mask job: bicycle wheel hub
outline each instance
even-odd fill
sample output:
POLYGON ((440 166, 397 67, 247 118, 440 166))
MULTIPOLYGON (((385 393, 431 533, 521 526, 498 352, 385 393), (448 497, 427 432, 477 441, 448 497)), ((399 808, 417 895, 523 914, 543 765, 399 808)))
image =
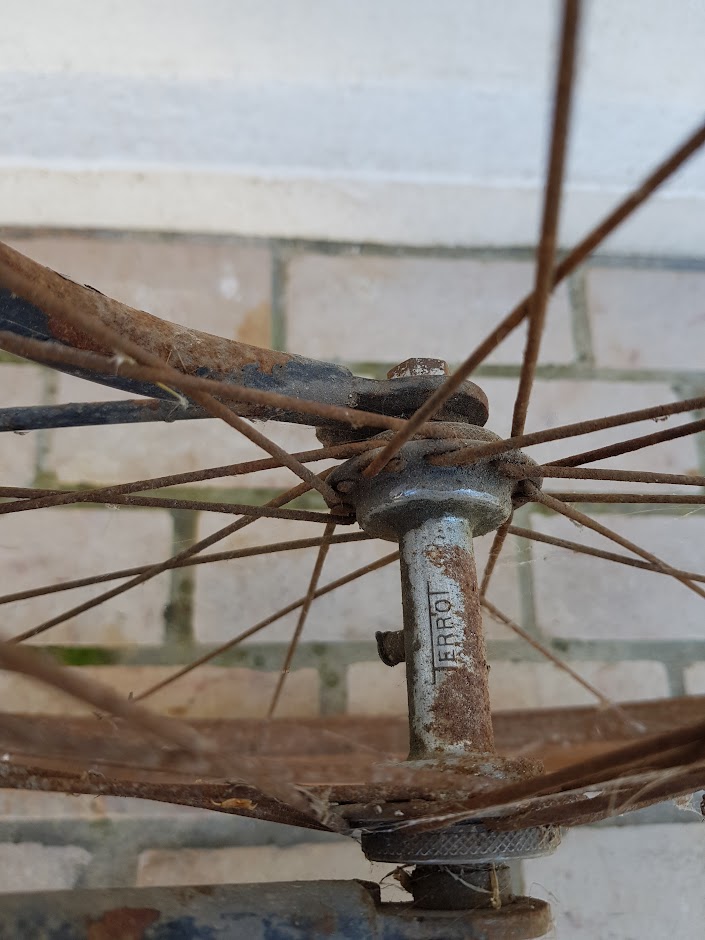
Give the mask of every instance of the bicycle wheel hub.
MULTIPOLYGON (((503 475, 491 459, 456 466, 440 465, 433 459, 451 450, 500 439, 487 429, 468 424, 437 424, 437 436, 417 435, 375 476, 365 472, 379 450, 373 449, 337 467, 327 479, 364 530, 375 537, 399 542, 403 609, 403 632, 377 636, 386 663, 406 662, 410 734, 409 761, 414 768, 441 772, 476 783, 482 778, 511 780, 533 775, 542 769, 536 761, 502 758, 494 749, 481 604, 472 540, 501 526, 523 500, 522 481, 503 475)), ((360 819, 363 849, 368 859, 422 865, 427 874, 410 882, 416 901, 431 907, 434 883, 440 892, 449 872, 463 869, 466 881, 470 866, 481 880, 486 879, 486 865, 553 852, 561 837, 554 826, 511 832, 498 832, 476 822, 429 831, 394 827, 388 820, 360 819)), ((534 468, 534 462, 516 450, 501 459, 534 468)), ((387 432, 374 438, 383 447, 392 435, 387 432)), ((507 878, 503 875, 499 882, 508 900, 507 878)))
MULTIPOLYGON (((371 535, 400 542, 404 632, 403 651, 407 666, 410 730, 410 760, 452 762, 488 776, 512 776, 510 764, 495 755, 490 712, 485 645, 472 539, 500 526, 512 512, 514 498, 521 492, 521 483, 503 475, 489 461, 463 466, 437 466, 432 458, 460 445, 498 440, 497 436, 485 429, 459 424, 443 424, 443 432, 454 437, 412 439, 376 477, 364 476, 375 449, 341 465, 330 476, 328 481, 355 513, 360 526, 371 535)), ((529 465, 528 458, 514 453, 512 461, 529 465)), ((386 443, 388 434, 379 435, 380 447, 386 443)))

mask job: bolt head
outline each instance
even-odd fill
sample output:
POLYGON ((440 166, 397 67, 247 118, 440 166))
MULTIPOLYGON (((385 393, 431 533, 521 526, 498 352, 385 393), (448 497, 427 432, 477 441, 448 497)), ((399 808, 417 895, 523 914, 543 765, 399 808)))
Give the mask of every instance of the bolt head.
POLYGON ((435 358, 409 358, 393 368, 387 374, 387 379, 394 379, 425 375, 449 375, 449 366, 444 360, 435 358))

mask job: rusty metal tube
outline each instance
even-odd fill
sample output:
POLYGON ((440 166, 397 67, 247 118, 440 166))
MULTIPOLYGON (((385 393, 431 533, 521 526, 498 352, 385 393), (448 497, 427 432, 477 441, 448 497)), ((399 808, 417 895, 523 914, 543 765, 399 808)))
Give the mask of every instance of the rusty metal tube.
POLYGON ((430 516, 400 537, 402 590, 410 729, 410 759, 423 759, 445 755, 487 754, 494 751, 487 676, 488 672, 476 570, 473 551, 471 522, 456 515, 430 516))

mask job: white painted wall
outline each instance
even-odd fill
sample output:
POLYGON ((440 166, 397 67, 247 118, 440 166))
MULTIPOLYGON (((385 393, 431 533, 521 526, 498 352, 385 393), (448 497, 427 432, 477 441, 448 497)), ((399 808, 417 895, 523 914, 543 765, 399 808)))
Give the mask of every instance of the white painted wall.
MULTIPOLYGON (((515 245, 534 241, 546 142, 549 94, 558 5, 552 0, 235 0, 25 0, 0 2, 0 224, 205 231, 428 244, 515 245)), ((705 4, 700 0, 588 0, 562 241, 572 243, 636 180, 703 119, 705 92, 705 4)), ((613 250, 702 254, 705 243, 705 156, 700 156, 608 246, 613 250)))

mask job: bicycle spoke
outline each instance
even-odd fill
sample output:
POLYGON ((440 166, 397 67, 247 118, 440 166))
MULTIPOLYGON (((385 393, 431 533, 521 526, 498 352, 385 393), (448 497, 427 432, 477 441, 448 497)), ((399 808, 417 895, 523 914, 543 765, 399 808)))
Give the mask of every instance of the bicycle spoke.
MULTIPOLYGON (((183 484, 259 472, 264 470, 280 468, 284 465, 274 457, 194 471, 141 480, 98 488, 67 491, 44 490, 48 495, 33 499, 23 509, 35 509, 72 504, 82 502, 104 501, 104 497, 127 495, 142 491, 150 491, 183 484)), ((292 454, 296 459, 303 463, 314 462, 326 459, 340 459, 352 457, 370 448, 370 442, 363 441, 349 444, 318 448, 292 454)), ((0 496, 20 496, 20 488, 0 487, 0 496)), ((7 509, 8 504, 0 504, 0 513, 17 510, 7 509)), ((33 491, 27 490, 28 495, 33 491)))
POLYGON ((567 674, 578 684, 599 700, 605 708, 610 708, 620 715, 623 721, 633 726, 637 724, 634 720, 630 718, 618 704, 577 673, 564 661, 553 652, 485 598, 480 603, 496 621, 506 626, 526 642, 559 669, 567 674))
MULTIPOLYGON (((613 774, 616 769, 626 767, 690 744, 702 742, 705 731, 702 721, 660 734, 649 736, 606 753, 593 756, 542 776, 503 787, 498 793, 505 797, 516 788, 520 799, 530 795, 551 794, 592 784, 613 774)), ((479 796, 479 801, 483 801, 483 796, 479 796)))
POLYGON ((695 789, 705 766, 701 758, 704 733, 702 724, 698 723, 659 735, 646 736, 641 740, 574 763, 555 771, 501 786, 492 790, 448 803, 442 810, 400 823, 400 827, 409 828, 421 825, 426 829, 435 829, 473 817, 480 811, 486 813, 505 812, 513 807, 521 809, 520 819, 523 826, 562 822, 557 797, 570 797, 570 802, 561 803, 570 813, 574 823, 581 821, 576 811, 576 798, 585 795, 585 822, 599 818, 598 813, 610 814, 607 804, 611 801, 610 793, 631 786, 636 788, 663 780, 663 767, 673 764, 670 781, 650 802, 666 799, 695 789), (548 815, 531 816, 531 810, 547 806, 548 815), (594 790, 599 785, 602 794, 581 794, 587 788, 594 790), (687 750, 690 759, 686 765, 678 763, 687 750), (659 769, 639 770, 651 764, 659 769), (636 773, 629 773, 629 768, 634 768, 636 773))
POLYGON ((100 374, 110 374, 157 384, 168 383, 186 394, 202 391, 230 400, 278 408, 356 427, 370 427, 382 430, 398 430, 406 426, 407 420, 367 411, 289 396, 177 372, 162 362, 161 366, 144 366, 127 360, 73 348, 59 343, 22 337, 8 331, 0 331, 0 348, 24 358, 44 364, 63 365, 100 374))
MULTIPOLYGON (((119 506, 124 506, 203 511, 259 517, 266 517, 315 522, 328 522, 331 514, 317 511, 276 509, 248 504, 230 503, 219 503, 206 500, 186 500, 164 497, 143 497, 129 494, 125 496, 94 497, 82 502, 119 506)), ((0 515, 38 508, 28 504, 33 500, 20 499, 15 502, 0 505, 0 515)), ((40 493, 53 494, 61 491, 26 488, 0 487, 0 497, 4 496, 40 493)), ((337 520, 341 523, 346 523, 346 517, 340 516, 337 520)))
MULTIPOLYGON (((106 573, 25 590, 0 596, 0 605, 73 589, 134 576, 150 570, 154 565, 143 565, 112 571, 106 573)), ((254 556, 321 546, 322 538, 310 538, 269 544, 223 552, 200 555, 180 561, 174 568, 189 567, 254 556)), ((341 544, 351 542, 370 540, 372 537, 363 532, 354 532, 331 537, 330 544, 341 544)))
MULTIPOLYGON (((580 242, 559 262, 554 271, 552 284, 554 288, 579 266, 589 255, 651 195, 705 144, 705 123, 703 123, 580 242)), ((529 294, 501 321, 487 337, 409 419, 404 429, 399 431, 378 456, 370 469, 369 475, 379 472, 410 438, 439 411, 472 373, 523 321, 530 312, 534 294, 529 294)))
POLYGON ((567 503, 592 503, 655 504, 686 505, 705 505, 705 495, 677 494, 660 494, 593 492, 568 492, 550 491, 544 494, 567 503))
POLYGON ((536 272, 525 348, 512 420, 511 435, 515 437, 524 431, 530 395, 539 355, 549 297, 553 284, 553 273, 571 108, 581 6, 580 0, 564 0, 560 51, 556 79, 550 151, 546 182, 540 240, 536 254, 536 272))
POLYGON ((19 647, 4 641, 0 641, 0 668, 27 676, 49 685, 100 710, 121 718, 136 728, 156 735, 161 739, 195 754, 206 753, 211 750, 210 743, 190 726, 175 719, 155 714, 127 699, 107 686, 90 679, 74 670, 70 671, 42 652, 19 647))
MULTIPOLYGON (((168 383, 173 384, 181 378, 181 373, 171 367, 161 359, 101 320, 94 309, 92 314, 68 303, 62 292, 58 291, 44 299, 46 310, 72 326, 86 332, 88 336, 115 352, 130 357, 139 363, 165 369, 168 383)), ((219 418, 272 456, 278 458, 301 479, 320 492, 327 501, 336 502, 336 494, 327 484, 304 465, 300 463, 287 452, 209 393, 200 391, 191 391, 191 399, 213 416, 219 418)), ((36 285, 27 283, 19 268, 10 267, 9 274, 14 287, 21 296, 31 300, 37 289, 36 285)), ((0 249, 0 269, 2 269, 2 249, 0 249)))
POLYGON ((690 580, 682 575, 678 569, 672 567, 654 555, 578 510, 564 502, 554 498, 538 489, 532 484, 527 482, 526 487, 532 499, 536 502, 542 503, 556 512, 596 532, 650 562, 667 574, 673 577, 696 594, 705 598, 705 591, 690 580))
MULTIPOLYGON (((292 612, 302 607, 306 601, 306 597, 302 597, 261 621, 247 630, 179 670, 169 677, 152 686, 135 697, 133 701, 140 701, 150 696, 201 666, 229 651, 242 642, 292 612)), ((399 560, 399 552, 394 552, 374 562, 364 566, 341 578, 328 584, 314 593, 313 600, 323 596, 357 579, 399 560)))
MULTIPOLYGON (((705 407, 705 395, 681 401, 665 403, 651 407, 559 426, 488 443, 462 447, 429 459, 433 464, 442 465, 473 464, 482 459, 493 457, 521 448, 556 440, 560 440, 647 420, 669 416, 699 409, 705 407)), ((683 436, 682 426, 670 430, 682 432, 679 436, 683 436)), ((697 433, 693 430, 686 433, 697 433)))
MULTIPOLYGON (((219 775, 227 770, 229 776, 237 775, 247 784, 310 816, 321 819, 316 807, 291 783, 280 772, 276 775, 256 758, 228 756, 226 763, 216 751, 212 741, 185 722, 155 713, 118 693, 104 684, 88 678, 76 670, 68 670, 40 651, 22 648, 0 641, 0 668, 28 676, 65 693, 94 708, 119 718, 136 729, 149 734, 191 755, 191 771, 219 775), (194 756, 199 762, 194 764, 194 756)), ((342 832, 346 827, 341 821, 327 813, 324 826, 342 832)), ((162 770, 171 760, 172 754, 164 753, 160 762, 162 770)))
POLYGON ((480 588, 480 598, 481 600, 486 596, 496 564, 503 548, 511 523, 511 517, 496 530, 485 567, 480 588))
MULTIPOLYGON (((617 553, 610 552, 564 539, 521 527, 511 526, 508 533, 516 536, 538 542, 562 548, 578 553, 653 572, 663 575, 670 575, 668 572, 650 562, 617 553)), ((674 568, 681 576, 690 580, 705 582, 705 575, 674 568)))
MULTIPOLYGON (((13 638, 11 642, 18 643, 45 632, 49 629, 101 604, 147 581, 161 573, 174 567, 181 561, 187 559, 255 521, 254 516, 237 520, 162 562, 149 568, 141 574, 125 583, 105 592, 90 600, 76 606, 13 638)), ((310 490, 308 483, 303 483, 272 500, 266 505, 277 508, 310 490)))
POLYGON ((291 667, 292 662, 316 591, 322 570, 330 545, 330 541, 334 533, 335 523, 329 522, 326 529, 318 551, 306 597, 300 611, 296 627, 292 636, 287 652, 267 714, 267 718, 272 718, 278 703, 291 667))
MULTIPOLYGON (((666 430, 634 438, 628 440, 557 460, 552 462, 552 466, 574 466, 609 458, 631 452, 651 446, 698 433, 705 430, 705 419, 699 419, 666 430)), ((695 410, 704 406, 700 405, 695 410)))
POLYGON ((498 468, 504 475, 518 479, 523 479, 535 477, 645 483, 684 485, 705 487, 705 476, 664 473, 645 471, 636 471, 597 469, 550 464, 533 467, 507 463, 499 463, 498 468))
POLYGON ((198 392, 192 392, 191 397, 205 409, 215 416, 219 418, 263 450, 280 460, 284 465, 303 481, 308 483, 320 493, 326 501, 334 503, 339 502, 338 494, 323 480, 318 477, 313 471, 290 455, 287 451, 257 429, 245 419, 237 415, 226 405, 218 401, 209 394, 198 392))

